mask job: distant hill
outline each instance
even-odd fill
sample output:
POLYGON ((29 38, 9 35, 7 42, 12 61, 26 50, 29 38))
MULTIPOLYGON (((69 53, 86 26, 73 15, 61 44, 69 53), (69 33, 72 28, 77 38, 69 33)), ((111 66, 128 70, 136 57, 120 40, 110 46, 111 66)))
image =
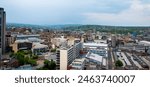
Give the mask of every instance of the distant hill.
POLYGON ((11 23, 7 23, 7 28, 14 27, 21 28, 19 27, 24 27, 34 29, 44 29, 57 30, 55 29, 60 30, 68 30, 66 31, 70 30, 68 31, 72 30, 70 31, 77 30, 82 31, 93 30, 103 32, 119 33, 126 33, 130 32, 128 33, 136 32, 138 33, 142 31, 143 33, 145 29, 146 30, 150 30, 150 25, 149 27, 147 26, 115 26, 99 25, 89 25, 73 24, 57 25, 48 25, 42 26, 44 25, 39 25, 23 24, 11 23))
POLYGON ((7 27, 9 28, 10 27, 14 27, 19 28, 23 27, 35 29, 61 29, 69 27, 81 26, 78 24, 73 24, 59 25, 39 25, 25 24, 11 23, 7 23, 7 27))

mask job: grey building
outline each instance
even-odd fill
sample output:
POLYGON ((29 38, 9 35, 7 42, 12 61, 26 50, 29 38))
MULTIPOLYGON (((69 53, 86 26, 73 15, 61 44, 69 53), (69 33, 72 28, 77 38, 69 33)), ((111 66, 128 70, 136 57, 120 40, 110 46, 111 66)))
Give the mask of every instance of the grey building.
POLYGON ((114 35, 111 36, 112 47, 116 47, 117 39, 116 41, 116 36, 114 35))
POLYGON ((6 14, 3 8, 0 8, 0 58, 3 56, 1 55, 5 53, 5 36, 6 22, 6 14))

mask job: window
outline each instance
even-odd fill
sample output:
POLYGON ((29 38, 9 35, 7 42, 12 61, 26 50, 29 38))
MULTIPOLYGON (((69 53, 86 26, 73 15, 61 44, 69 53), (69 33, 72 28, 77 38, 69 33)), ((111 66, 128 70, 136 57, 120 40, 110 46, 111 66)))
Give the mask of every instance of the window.
POLYGON ((1 26, 1 21, 2 21, 0 17, 0 28, 1 26))
POLYGON ((1 36, 1 25, 2 21, 1 23, 2 19, 0 17, 0 38, 1 36))

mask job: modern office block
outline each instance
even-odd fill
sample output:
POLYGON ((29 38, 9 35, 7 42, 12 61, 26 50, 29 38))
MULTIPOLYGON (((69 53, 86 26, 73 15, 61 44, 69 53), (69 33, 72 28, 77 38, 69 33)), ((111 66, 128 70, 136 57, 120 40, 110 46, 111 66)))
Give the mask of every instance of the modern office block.
POLYGON ((6 14, 3 8, 0 8, 0 55, 2 58, 2 54, 6 53, 5 52, 5 36, 6 22, 6 14))
POLYGON ((65 48, 67 47, 62 48, 58 51, 57 52, 57 69, 63 70, 67 70, 67 68, 75 59, 79 57, 80 51, 82 48, 82 44, 80 41, 79 43, 75 43, 73 46, 69 47, 65 48))

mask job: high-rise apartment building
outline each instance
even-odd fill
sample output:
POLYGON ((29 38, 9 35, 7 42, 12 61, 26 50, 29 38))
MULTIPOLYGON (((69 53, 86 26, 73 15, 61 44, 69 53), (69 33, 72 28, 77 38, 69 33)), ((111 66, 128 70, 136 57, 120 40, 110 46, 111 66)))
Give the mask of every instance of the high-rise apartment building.
POLYGON ((0 8, 0 58, 3 56, 1 55, 5 53, 5 36, 6 22, 6 14, 3 8, 0 8))
POLYGON ((75 43, 74 45, 70 47, 66 47, 62 48, 58 51, 57 52, 57 69, 63 70, 67 70, 67 68, 75 59, 79 57, 80 51, 82 48, 82 44, 80 41, 79 43, 75 43))

